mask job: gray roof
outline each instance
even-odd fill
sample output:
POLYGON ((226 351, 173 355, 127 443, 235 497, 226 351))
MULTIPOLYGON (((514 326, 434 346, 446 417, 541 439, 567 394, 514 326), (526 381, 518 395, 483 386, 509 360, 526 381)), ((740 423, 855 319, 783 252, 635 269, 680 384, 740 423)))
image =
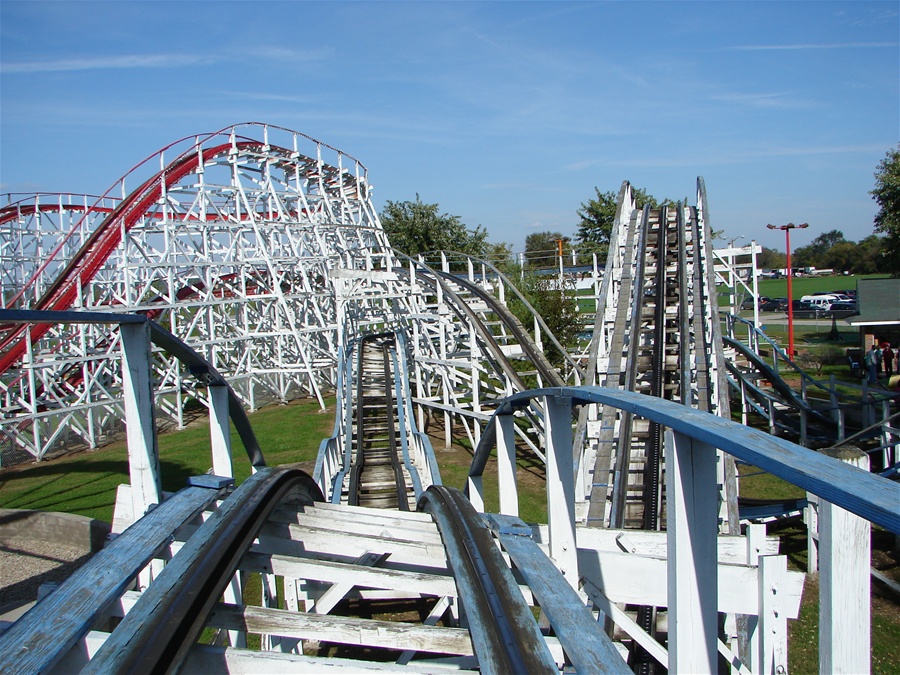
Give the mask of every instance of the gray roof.
POLYGON ((900 324, 900 278, 886 278, 882 279, 860 279, 857 283, 857 301, 860 315, 848 318, 848 322, 853 326, 866 325, 879 325, 900 324))

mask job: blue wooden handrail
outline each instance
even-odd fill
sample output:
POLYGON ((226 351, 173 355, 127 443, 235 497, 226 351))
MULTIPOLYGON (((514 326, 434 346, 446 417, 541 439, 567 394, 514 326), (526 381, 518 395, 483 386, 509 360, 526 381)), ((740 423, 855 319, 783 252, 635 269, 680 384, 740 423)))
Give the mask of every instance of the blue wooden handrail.
POLYGON ((489 421, 485 433, 474 454, 469 477, 480 477, 493 447, 493 435, 486 432, 496 424, 498 415, 507 415, 527 405, 532 399, 544 397, 562 397, 571 399, 573 404, 593 403, 612 406, 661 424, 675 431, 720 449, 729 454, 793 484, 894 533, 900 534, 900 484, 782 439, 718 416, 689 408, 677 403, 633 392, 593 386, 536 389, 519 393, 504 399, 489 421))

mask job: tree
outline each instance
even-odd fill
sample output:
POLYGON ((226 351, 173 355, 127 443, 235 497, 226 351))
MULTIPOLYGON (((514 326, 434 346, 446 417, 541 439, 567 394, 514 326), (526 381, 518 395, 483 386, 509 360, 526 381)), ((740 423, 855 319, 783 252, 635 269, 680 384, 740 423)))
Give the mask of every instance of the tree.
POLYGON ((488 243, 485 258, 489 262, 498 268, 501 272, 506 272, 512 269, 515 265, 512 248, 510 244, 503 242, 497 243, 488 243))
MULTIPOLYGON (((595 187, 596 198, 582 204, 576 213, 581 219, 578 230, 577 238, 579 245, 579 253, 603 253, 607 251, 616 213, 618 196, 612 191, 600 192, 599 188, 595 187)), ((633 188, 636 206, 639 210, 649 203, 651 208, 658 208, 661 204, 652 196, 647 194, 644 189, 633 188)), ((670 200, 663 200, 662 204, 668 204, 670 200)))
POLYGON ((892 149, 887 152, 885 158, 879 163, 875 176, 876 182, 875 189, 870 192, 879 206, 879 210, 874 219, 875 231, 884 233, 882 266, 880 271, 887 271, 895 277, 900 276, 900 145, 897 149, 892 149))
POLYGON ((859 257, 854 267, 851 271, 856 274, 872 274, 886 271, 884 268, 886 258, 885 253, 885 240, 887 239, 876 234, 872 234, 859 242, 856 246, 859 257))
POLYGON ((534 269, 546 268, 558 265, 558 240, 562 239, 564 243, 564 255, 571 250, 567 243, 569 239, 558 232, 545 231, 529 234, 525 241, 525 266, 534 269))
MULTIPOLYGON (((581 325, 576 296, 572 289, 561 286, 557 275, 546 275, 532 273, 524 276, 516 285, 528 301, 541 316, 549 329, 564 347, 568 349, 575 345, 581 325)), ((530 326, 533 320, 525 305, 516 298, 509 300, 509 307, 525 326, 530 326)), ((554 366, 561 366, 565 358, 552 343, 546 342, 544 347, 547 357, 554 366)))
POLYGON ((439 214, 439 204, 424 204, 417 193, 415 202, 398 202, 388 201, 379 217, 392 247, 411 256, 431 251, 455 251, 483 258, 488 250, 487 231, 479 225, 473 231, 465 226, 458 215, 439 214))
POLYGON ((792 267, 813 267, 824 268, 830 266, 825 263, 825 257, 828 251, 835 245, 846 241, 842 232, 838 230, 833 230, 822 234, 815 238, 809 245, 796 249, 792 255, 792 267))
POLYGON ((762 250, 757 259, 757 263, 760 268, 767 269, 773 269, 778 270, 786 268, 786 257, 785 253, 766 247, 762 247, 762 250))

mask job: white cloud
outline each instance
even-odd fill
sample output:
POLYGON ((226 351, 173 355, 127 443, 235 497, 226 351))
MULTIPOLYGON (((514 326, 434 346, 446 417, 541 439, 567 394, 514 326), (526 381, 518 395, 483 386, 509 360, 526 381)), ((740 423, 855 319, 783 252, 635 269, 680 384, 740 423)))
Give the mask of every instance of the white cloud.
POLYGON ((199 65, 207 65, 213 63, 217 60, 209 56, 182 54, 153 54, 149 55, 126 55, 99 57, 73 58, 45 61, 30 61, 6 63, 0 64, 0 72, 11 74, 20 73, 59 72, 111 69, 172 68, 199 65))
POLYGON ((874 42, 870 43, 862 42, 854 42, 852 43, 821 43, 766 45, 738 45, 727 48, 734 51, 756 51, 779 50, 813 50, 836 49, 873 48, 897 48, 900 44, 897 42, 874 42))

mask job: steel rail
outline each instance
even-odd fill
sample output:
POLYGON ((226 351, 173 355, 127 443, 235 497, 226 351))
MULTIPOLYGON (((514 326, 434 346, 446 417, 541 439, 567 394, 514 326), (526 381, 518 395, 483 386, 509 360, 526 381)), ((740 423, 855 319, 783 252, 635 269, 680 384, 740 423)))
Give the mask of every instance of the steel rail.
POLYGON ((433 485, 419 499, 418 510, 430 513, 438 526, 454 576, 462 607, 468 620, 470 633, 481 673, 489 674, 524 673, 560 673, 515 579, 494 542, 491 532, 469 501, 459 490, 433 485))
POLYGON ((208 615, 233 577, 241 558, 249 548, 271 512, 287 499, 299 499, 307 504, 325 500, 317 484, 301 470, 264 468, 243 482, 197 531, 148 588, 87 665, 82 673, 171 672, 177 670, 205 626, 208 615))

